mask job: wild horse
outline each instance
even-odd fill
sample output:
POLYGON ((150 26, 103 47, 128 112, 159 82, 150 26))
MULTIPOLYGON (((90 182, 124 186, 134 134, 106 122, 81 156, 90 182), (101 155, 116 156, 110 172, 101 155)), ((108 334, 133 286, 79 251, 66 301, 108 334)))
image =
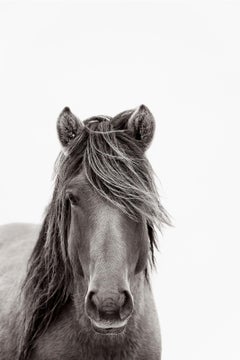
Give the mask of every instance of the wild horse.
POLYGON ((14 224, 2 226, 0 230, 0 360, 87 360, 96 359, 159 360, 161 352, 160 331, 149 279, 149 270, 154 262, 155 228, 170 223, 167 214, 160 202, 153 179, 152 169, 144 154, 152 139, 155 127, 154 117, 146 106, 142 105, 136 109, 123 112, 112 118, 105 116, 94 116, 82 122, 66 107, 58 118, 57 127, 58 135, 63 149, 56 163, 54 192, 41 227, 24 224, 14 224))

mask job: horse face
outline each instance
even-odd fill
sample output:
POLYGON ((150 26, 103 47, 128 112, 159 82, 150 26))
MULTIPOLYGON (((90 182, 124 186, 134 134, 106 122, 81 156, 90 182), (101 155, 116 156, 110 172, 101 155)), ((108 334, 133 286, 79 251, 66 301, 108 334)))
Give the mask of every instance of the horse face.
POLYGON ((84 281, 86 285, 85 295, 85 312, 96 332, 107 334, 119 333, 124 329, 134 309, 133 289, 138 277, 136 274, 144 270, 147 261, 148 251, 147 229, 143 222, 135 222, 115 207, 98 195, 88 183, 84 174, 83 172, 68 185, 67 196, 71 205, 71 222, 69 231, 68 250, 74 272, 74 281, 76 288, 84 281))

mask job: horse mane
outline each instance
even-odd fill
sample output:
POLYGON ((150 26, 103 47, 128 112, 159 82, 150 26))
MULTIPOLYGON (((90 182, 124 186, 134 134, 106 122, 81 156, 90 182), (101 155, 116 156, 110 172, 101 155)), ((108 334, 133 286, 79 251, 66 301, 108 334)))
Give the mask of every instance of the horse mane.
MULTIPOLYGON (((64 305, 70 300, 71 292, 72 271, 67 251, 67 237, 70 220, 70 204, 65 198, 65 190, 68 183, 83 170, 89 182, 98 194, 117 207, 134 220, 144 219, 147 223, 150 246, 150 255, 149 260, 150 264, 154 264, 154 248, 156 247, 155 228, 161 229, 162 224, 170 224, 168 216, 160 202, 153 178, 152 168, 143 153, 140 140, 134 139, 127 131, 113 128, 110 118, 100 116, 88 119, 84 121, 85 126, 81 133, 75 138, 69 146, 67 155, 60 153, 55 165, 55 185, 52 199, 47 209, 38 239, 29 260, 27 272, 21 291, 21 299, 23 306, 20 322, 18 360, 27 360, 37 338, 46 331, 51 323, 57 316, 64 305)), ((147 268, 145 272, 147 278, 147 268)))

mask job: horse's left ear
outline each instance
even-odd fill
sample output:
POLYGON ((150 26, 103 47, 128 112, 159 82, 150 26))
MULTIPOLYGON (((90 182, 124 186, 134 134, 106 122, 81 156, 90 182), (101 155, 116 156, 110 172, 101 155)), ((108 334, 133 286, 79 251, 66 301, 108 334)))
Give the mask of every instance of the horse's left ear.
POLYGON ((155 128, 155 121, 153 116, 149 109, 144 105, 142 104, 132 113, 128 120, 128 128, 132 133, 134 137, 138 140, 142 140, 141 141, 145 151, 146 150, 150 144, 152 140, 154 134, 155 128))
POLYGON ((127 129, 133 138, 141 141, 141 145, 143 148, 143 152, 147 149, 151 142, 154 134, 155 128, 155 121, 153 116, 149 109, 144 105, 140 105, 137 109, 125 111, 117 115, 111 120, 113 128, 117 130, 122 130, 127 129))
POLYGON ((70 145, 72 140, 78 135, 83 128, 84 126, 76 116, 72 113, 68 107, 65 107, 61 113, 60 114, 57 121, 57 130, 60 142, 65 150, 70 145))

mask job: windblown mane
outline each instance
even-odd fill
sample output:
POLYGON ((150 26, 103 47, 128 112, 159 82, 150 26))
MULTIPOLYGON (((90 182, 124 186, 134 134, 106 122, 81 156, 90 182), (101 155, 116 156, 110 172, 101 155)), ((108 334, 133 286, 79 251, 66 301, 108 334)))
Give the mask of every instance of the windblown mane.
POLYGON ((68 227, 70 223, 70 206, 65 197, 65 191, 67 184, 83 169, 91 186, 104 198, 116 206, 134 220, 143 219, 147 222, 150 245, 150 263, 154 263, 154 248, 156 244, 154 234, 154 227, 160 228, 163 223, 169 224, 168 216, 160 203, 153 179, 153 173, 150 165, 143 153, 140 140, 135 139, 125 130, 113 129, 110 118, 100 116, 85 120, 85 126, 82 132, 77 136, 69 147, 67 156, 61 153, 56 163, 55 172, 55 186, 52 199, 43 222, 39 237, 29 261, 27 274, 22 288, 21 299, 23 303, 23 313, 21 317, 18 360, 27 360, 36 339, 45 332, 62 307, 69 300, 72 275, 67 249, 67 241, 68 227))

